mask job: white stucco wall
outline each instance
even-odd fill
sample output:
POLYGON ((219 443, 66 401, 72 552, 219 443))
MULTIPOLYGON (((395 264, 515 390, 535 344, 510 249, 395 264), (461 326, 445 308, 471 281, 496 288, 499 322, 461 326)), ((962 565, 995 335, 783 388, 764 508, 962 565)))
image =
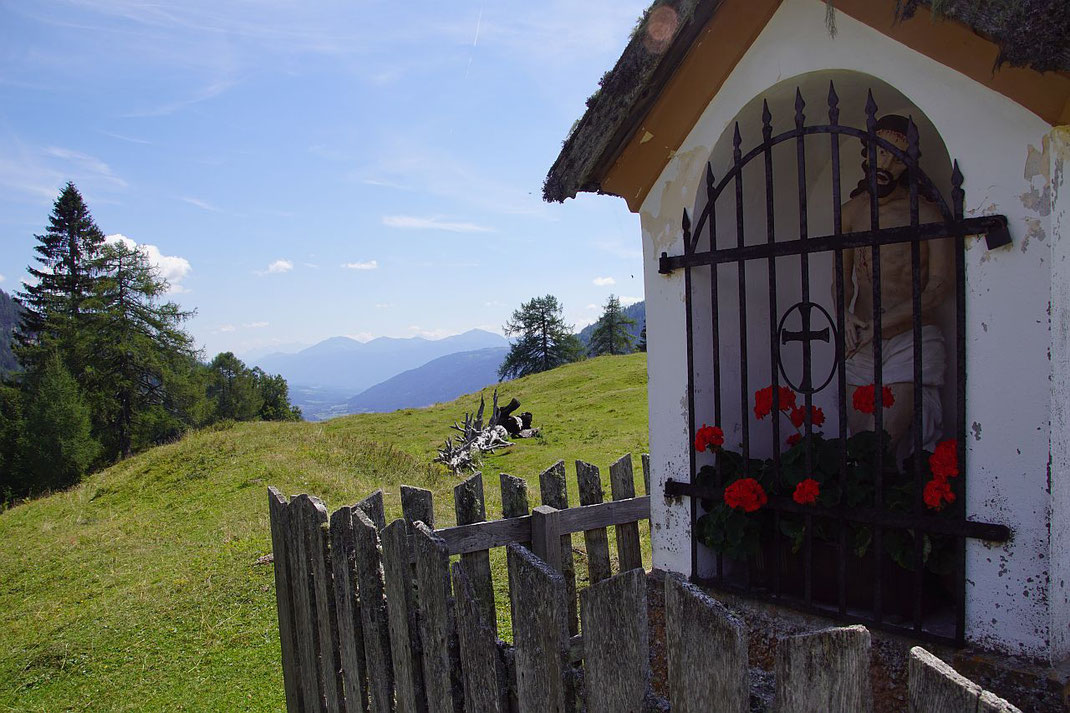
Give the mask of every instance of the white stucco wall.
MULTIPOLYGON (((899 90, 928 118, 966 175, 966 214, 1002 213, 1009 218, 1014 245, 988 253, 983 241, 970 240, 967 250, 967 420, 968 514, 972 519, 1005 523, 1014 529, 1014 539, 1002 548, 969 541, 967 560, 967 636, 971 641, 1001 650, 1057 660, 1070 654, 1070 550, 1070 484, 1063 483, 1069 462, 1067 401, 1070 328, 1067 245, 1059 239, 1070 223, 1070 187, 1059 194, 1052 185, 1062 179, 1060 158, 1068 151, 1066 135, 1050 140, 1051 127, 1026 109, 966 77, 915 52, 840 13, 835 39, 825 29, 825 4, 819 0, 786 0, 728 79, 659 178, 641 207, 648 323, 652 491, 658 493, 667 478, 689 479, 683 270, 666 277, 657 272, 660 253, 682 254, 680 220, 683 209, 693 210, 708 158, 743 108, 757 96, 786 79, 811 72, 848 69, 871 75, 899 90)), ((689 505, 656 497, 652 501, 654 564, 661 568, 690 573, 689 505)), ((824 123, 823 95, 808 98, 808 123, 824 123)), ((757 143, 759 127, 753 127, 743 149, 757 143)), ((845 153, 844 168, 858 160, 845 153)), ((827 281, 814 289, 827 293, 827 281)))

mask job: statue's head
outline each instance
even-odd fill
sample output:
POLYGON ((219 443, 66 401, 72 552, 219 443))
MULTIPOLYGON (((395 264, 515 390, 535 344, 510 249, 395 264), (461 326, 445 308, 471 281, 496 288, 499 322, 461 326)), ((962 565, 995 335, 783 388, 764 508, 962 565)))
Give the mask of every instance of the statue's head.
MULTIPOLYGON (((876 146, 876 158, 871 162, 868 156, 868 148, 863 146, 862 153, 863 161, 862 166, 864 177, 851 196, 869 190, 869 178, 871 166, 876 175, 878 197, 886 197, 906 182, 906 164, 884 146, 876 146)), ((878 120, 875 127, 877 136, 902 151, 906 151, 908 144, 907 134, 910 120, 900 115, 888 114, 878 120)))

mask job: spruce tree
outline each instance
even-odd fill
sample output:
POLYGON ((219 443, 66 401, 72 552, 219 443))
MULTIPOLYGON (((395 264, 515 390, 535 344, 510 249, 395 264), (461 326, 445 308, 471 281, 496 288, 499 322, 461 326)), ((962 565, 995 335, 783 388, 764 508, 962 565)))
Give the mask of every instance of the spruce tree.
POLYGON ((55 352, 40 360, 40 370, 31 376, 28 385, 28 401, 25 406, 25 414, 22 451, 26 473, 33 491, 62 488, 75 483, 88 471, 100 452, 100 444, 92 437, 90 414, 78 385, 55 352))
POLYGON ((499 369, 500 379, 517 378, 530 374, 545 371, 582 358, 583 353, 582 344, 572 330, 572 326, 565 323, 562 317, 562 307, 554 296, 547 295, 522 304, 503 328, 506 336, 518 336, 499 369))
POLYGON ((231 352, 224 352, 217 355, 209 365, 210 375, 208 395, 215 405, 215 418, 220 419, 232 419, 238 421, 255 420, 264 404, 255 375, 244 363, 231 352))
POLYGON ((646 325, 644 320, 644 324, 640 333, 639 341, 637 347, 637 351, 644 353, 647 351, 647 340, 646 325))
POLYGON ((34 235, 39 244, 34 247, 38 267, 27 267, 33 280, 18 293, 18 300, 23 308, 17 340, 16 356, 24 369, 31 370, 55 348, 75 376, 81 376, 86 349, 83 338, 86 334, 82 318, 95 281, 95 262, 104 243, 104 235, 95 223, 81 195, 73 183, 68 182, 54 203, 48 227, 43 235, 34 235))
POLYGON ((634 348, 634 339, 628 328, 636 324, 635 320, 630 318, 625 314, 618 298, 611 294, 608 299, 602 315, 598 321, 592 334, 588 348, 589 355, 596 356, 607 354, 613 355, 626 354, 632 352, 634 348))

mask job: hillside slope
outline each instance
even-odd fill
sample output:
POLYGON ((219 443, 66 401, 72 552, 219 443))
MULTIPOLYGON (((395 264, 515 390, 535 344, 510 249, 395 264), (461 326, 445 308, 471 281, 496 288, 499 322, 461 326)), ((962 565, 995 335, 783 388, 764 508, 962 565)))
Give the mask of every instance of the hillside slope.
MULTIPOLYGON (((400 516, 399 482, 432 488, 440 527, 453 523, 451 492, 457 480, 426 465, 454 422, 478 406, 478 394, 447 404, 425 409, 352 416, 321 423, 247 423, 194 433, 179 442, 148 451, 93 476, 78 487, 0 513, 0 609, 6 616, 0 631, 0 711, 279 711, 284 707, 271 565, 256 565, 257 559, 270 551, 266 488, 273 484, 287 494, 306 492, 320 496, 331 510, 383 487, 389 518, 400 516)), ((559 459, 596 462, 608 477, 608 464, 622 453, 645 451, 647 442, 645 354, 589 360, 501 385, 501 396, 518 398, 543 430, 543 437, 522 442, 485 462, 489 516, 500 516, 496 473, 504 471, 527 478, 538 492, 537 473, 559 459)))

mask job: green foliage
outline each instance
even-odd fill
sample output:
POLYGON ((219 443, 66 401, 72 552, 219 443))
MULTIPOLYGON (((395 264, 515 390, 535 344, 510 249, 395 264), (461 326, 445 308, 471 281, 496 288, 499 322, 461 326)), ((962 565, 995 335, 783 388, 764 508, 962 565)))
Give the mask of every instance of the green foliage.
POLYGON ((636 350, 645 354, 647 350, 647 334, 646 325, 644 319, 644 323, 640 333, 639 342, 638 342, 636 350))
POLYGON ((15 495, 26 492, 28 488, 22 464, 21 450, 23 442, 24 426, 22 408, 22 395, 18 388, 5 384, 0 384, 0 507, 5 502, 11 500, 15 495))
POLYGON ((0 378, 12 373, 18 370, 18 364, 13 352, 14 333, 18 326, 20 319, 21 309, 16 301, 0 289, 0 378))
POLYGON ((193 352, 192 338, 179 327, 193 313, 182 311, 175 303, 161 301, 169 286, 157 273, 140 250, 118 242, 103 246, 97 265, 99 274, 89 304, 90 308, 84 320, 89 334, 85 340, 91 345, 86 379, 93 397, 96 430, 105 444, 107 457, 127 457, 133 452, 135 421, 144 439, 146 421, 166 422, 167 388, 176 368, 189 368, 193 352), (152 409, 151 418, 145 413, 152 409))
POLYGON ((253 378, 262 403, 257 415, 261 420, 270 421, 292 421, 301 420, 301 409, 290 404, 288 393, 288 385, 285 379, 280 375, 271 375, 256 366, 252 371, 253 378))
POLYGON ((77 482, 88 470, 100 452, 100 445, 91 435, 90 413, 77 384, 57 355, 54 354, 41 364, 41 371, 33 375, 31 391, 25 409, 25 426, 22 449, 25 469, 37 490, 62 488, 77 482))
POLYGON ((617 297, 611 294, 608 299, 602 315, 599 319, 592 334, 588 348, 588 354, 592 356, 628 354, 634 351, 634 341, 628 327, 636 325, 635 320, 630 318, 625 314, 617 297))
POLYGON ((39 244, 34 248, 39 268, 28 267, 33 284, 26 284, 17 296, 23 308, 16 355, 23 367, 31 371, 54 350, 58 350, 69 370, 76 375, 81 374, 87 347, 81 339, 86 335, 79 321, 95 284, 95 261, 104 243, 104 235, 95 223, 81 195, 73 183, 68 182, 55 202, 46 233, 35 236, 39 244))
POLYGON ((253 374, 240 359, 231 352, 225 352, 217 355, 209 365, 210 375, 208 390, 208 396, 215 404, 215 419, 232 419, 238 421, 254 420, 263 405, 263 400, 257 387, 257 382, 253 374))
POLYGON ((518 336, 498 371, 501 379, 517 378, 545 371, 582 358, 583 350, 582 344, 573 332, 573 326, 565 324, 562 315, 562 307, 553 295, 530 299, 514 312, 510 320, 504 325, 503 330, 507 336, 518 336))

